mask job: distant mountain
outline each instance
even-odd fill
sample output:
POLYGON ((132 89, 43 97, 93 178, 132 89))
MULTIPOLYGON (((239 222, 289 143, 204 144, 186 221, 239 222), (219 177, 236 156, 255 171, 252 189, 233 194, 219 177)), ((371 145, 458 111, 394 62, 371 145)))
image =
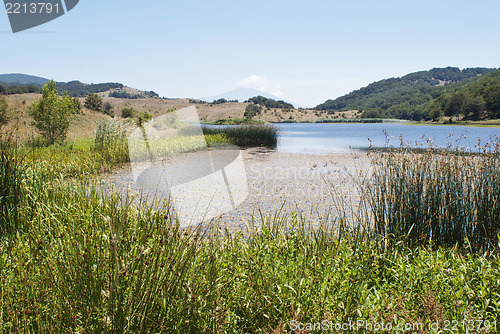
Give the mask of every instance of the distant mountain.
POLYGON ((393 78, 379 81, 334 100, 328 100, 324 104, 318 105, 315 109, 328 110, 330 114, 340 110, 354 109, 363 111, 362 118, 393 118, 413 120, 437 120, 443 116, 456 116, 465 119, 476 120, 486 118, 500 118, 500 70, 481 68, 460 69, 449 67, 413 73, 400 78, 393 78))
POLYGON ((42 85, 48 82, 50 80, 48 79, 36 76, 29 75, 17 73, 13 73, 11 74, 0 74, 0 83, 7 86, 20 85, 26 85, 31 84, 42 85))
POLYGON ((210 102, 224 98, 224 99, 229 100, 238 100, 239 102, 243 102, 253 97, 260 96, 271 99, 276 100, 280 100, 282 99, 272 94, 267 93, 256 89, 248 88, 243 88, 239 87, 229 92, 212 96, 206 97, 201 98, 200 100, 210 102))

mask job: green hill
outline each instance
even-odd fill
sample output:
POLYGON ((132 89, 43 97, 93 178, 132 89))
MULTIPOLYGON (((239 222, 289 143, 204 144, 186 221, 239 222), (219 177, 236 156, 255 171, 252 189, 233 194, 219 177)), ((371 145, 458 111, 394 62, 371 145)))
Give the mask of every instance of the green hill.
MULTIPOLYGON (((467 91, 465 95, 469 98, 477 97, 482 94, 475 85, 482 85, 476 81, 482 82, 492 90, 497 80, 495 75, 489 76, 493 73, 499 73, 495 69, 481 68, 469 68, 461 70, 457 68, 449 67, 447 68, 435 68, 431 70, 412 73, 400 78, 393 78, 379 81, 334 100, 329 100, 314 109, 327 110, 331 113, 342 110, 356 109, 365 111, 362 117, 375 118, 394 118, 414 120, 424 120, 435 119, 445 113, 446 105, 450 96, 460 90, 467 91), (487 77, 491 79, 483 79, 487 77)), ((478 97, 475 102, 478 107, 484 108, 483 117, 494 117, 494 110, 489 110, 494 103, 486 103, 485 97, 482 106, 478 97)), ((464 109, 460 111, 466 119, 469 116, 464 109)), ((480 113, 476 113, 476 117, 480 117, 480 113)), ((489 95, 496 95, 490 92, 489 95)))
MULTIPOLYGON (((118 98, 128 98, 132 99, 152 97, 158 97, 158 94, 152 91, 146 92, 141 92, 137 94, 131 94, 121 91, 125 86, 120 83, 109 83, 87 84, 74 80, 76 81, 64 82, 56 82, 59 92, 66 92, 73 97, 84 97, 91 93, 101 93, 113 90, 120 90, 119 93, 115 91, 110 94, 119 94, 118 98)), ((23 74, 0 74, 0 94, 6 94, 41 93, 41 88, 43 84, 47 83, 49 79, 23 74)))

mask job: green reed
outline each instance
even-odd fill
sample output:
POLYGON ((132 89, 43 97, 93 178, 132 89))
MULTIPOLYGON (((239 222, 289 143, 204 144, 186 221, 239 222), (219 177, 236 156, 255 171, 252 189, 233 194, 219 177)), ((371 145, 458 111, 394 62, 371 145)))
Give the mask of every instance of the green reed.
POLYGON ((21 205, 23 194, 23 188, 22 186, 24 174, 24 170, 20 154, 15 146, 5 143, 0 143, 0 235, 7 233, 14 232, 17 228, 19 224, 19 206, 21 205))
POLYGON ((410 147, 403 147, 372 154, 373 175, 366 187, 369 193, 371 206, 374 216, 375 230, 384 236, 406 241, 411 245, 429 244, 439 246, 452 246, 456 244, 469 247, 474 251, 484 251, 498 247, 500 227, 500 151, 496 142, 478 148, 478 153, 472 153, 464 148, 457 151, 430 149, 415 151, 410 147))
POLYGON ((276 147, 278 138, 279 131, 278 128, 270 125, 241 125, 237 126, 233 126, 203 127, 203 131, 205 135, 225 134, 232 143, 241 147, 263 146, 272 147, 270 148, 276 147))

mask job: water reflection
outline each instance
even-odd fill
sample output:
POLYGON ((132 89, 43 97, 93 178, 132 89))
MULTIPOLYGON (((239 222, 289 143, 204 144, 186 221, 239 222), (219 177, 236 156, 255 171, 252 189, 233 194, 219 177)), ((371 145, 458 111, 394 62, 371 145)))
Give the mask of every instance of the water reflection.
POLYGON ((281 132, 277 148, 278 152, 323 154, 344 152, 367 149, 371 145, 382 147, 389 141, 389 145, 399 146, 402 139, 413 146, 420 146, 427 147, 431 143, 439 148, 467 146, 474 151, 479 139, 484 142, 489 141, 491 137, 500 136, 500 128, 469 127, 461 126, 431 126, 409 125, 385 123, 386 124, 279 124, 281 132))

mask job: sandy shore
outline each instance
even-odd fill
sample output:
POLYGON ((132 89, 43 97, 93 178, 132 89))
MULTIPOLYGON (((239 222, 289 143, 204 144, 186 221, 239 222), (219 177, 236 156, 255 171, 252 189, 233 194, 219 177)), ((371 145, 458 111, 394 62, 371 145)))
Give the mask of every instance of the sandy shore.
MULTIPOLYGON (((231 230, 245 228, 252 217, 271 216, 280 211, 284 214, 293 213, 301 215, 304 219, 316 222, 330 214, 330 221, 336 215, 339 205, 343 208, 356 208, 360 197, 356 183, 364 177, 370 168, 370 161, 367 153, 359 152, 316 155, 289 153, 281 153, 271 150, 259 148, 252 148, 239 152, 242 164, 237 165, 238 184, 234 182, 236 174, 228 172, 224 177, 229 189, 231 205, 207 214, 221 226, 231 230)), ((154 186, 155 182, 165 183, 165 176, 177 171, 189 169, 198 170, 198 165, 202 165, 198 153, 186 153, 173 162, 171 166, 153 171, 148 177, 141 176, 134 183, 133 166, 128 165, 104 178, 103 184, 107 191, 112 188, 120 193, 125 194, 128 188, 147 197, 170 196, 167 188, 154 186)), ((200 200, 195 196, 201 191, 211 187, 220 188, 213 179, 208 179, 203 183, 198 182, 184 189, 183 200, 188 208, 200 206, 200 200)), ((182 191, 172 191, 173 196, 181 197, 182 191)))

